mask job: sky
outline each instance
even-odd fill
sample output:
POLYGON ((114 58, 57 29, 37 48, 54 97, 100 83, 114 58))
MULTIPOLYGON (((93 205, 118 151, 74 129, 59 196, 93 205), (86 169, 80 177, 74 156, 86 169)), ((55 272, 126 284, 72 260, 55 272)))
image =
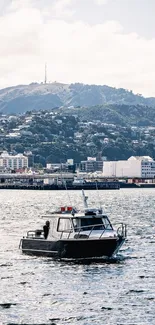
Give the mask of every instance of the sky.
POLYGON ((107 85, 118 88, 124 88, 147 97, 151 96, 155 96, 155 21, 154 17, 155 9, 155 0, 0 0, 0 88, 21 84, 28 84, 32 82, 44 82, 45 62, 47 65, 47 81, 52 82, 56 81, 64 83, 70 83, 79 82, 89 84, 107 85))

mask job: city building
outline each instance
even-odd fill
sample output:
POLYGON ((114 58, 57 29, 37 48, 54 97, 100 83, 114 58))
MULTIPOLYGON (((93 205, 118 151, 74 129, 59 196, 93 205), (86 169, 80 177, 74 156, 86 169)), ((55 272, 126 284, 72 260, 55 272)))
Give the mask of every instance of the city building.
POLYGON ((131 156, 128 160, 112 161, 106 161, 104 162, 103 171, 103 176, 107 177, 130 178, 155 178, 155 162, 151 157, 147 156, 131 156))
POLYGON ((3 151, 0 156, 0 167, 9 169, 14 170, 23 169, 28 167, 28 158, 26 157, 22 154, 13 155, 9 155, 8 152, 4 151, 3 151))
POLYGON ((73 159, 68 159, 66 163, 47 163, 46 168, 48 171, 53 172, 69 172, 73 173, 71 172, 75 173, 76 164, 75 166, 74 161, 73 159))
POLYGON ((80 171, 90 173, 88 172, 102 171, 103 169, 103 160, 96 160, 96 158, 92 157, 87 157, 87 160, 85 161, 81 161, 80 165, 79 168, 80 166, 80 171))

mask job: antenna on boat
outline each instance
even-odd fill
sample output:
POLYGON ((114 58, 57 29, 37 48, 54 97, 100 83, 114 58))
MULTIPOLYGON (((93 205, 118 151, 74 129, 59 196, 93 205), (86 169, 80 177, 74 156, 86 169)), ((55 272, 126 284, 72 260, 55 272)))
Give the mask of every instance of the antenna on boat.
POLYGON ((82 188, 82 193, 85 210, 86 209, 88 208, 87 200, 88 198, 89 197, 85 196, 84 190, 82 188))
POLYGON ((101 201, 98 188, 97 184, 97 180, 96 182, 96 186, 98 198, 98 203, 99 201, 100 208, 102 208, 101 203, 101 201))
POLYGON ((71 206, 72 206, 71 199, 69 195, 67 187, 66 182, 63 177, 62 174, 62 169, 61 171, 61 180, 63 185, 64 183, 65 190, 66 188, 68 198, 71 206))
POLYGON ((70 195, 69 195, 67 187, 66 182, 64 182, 65 189, 66 189, 69 201, 71 206, 72 206, 70 195))

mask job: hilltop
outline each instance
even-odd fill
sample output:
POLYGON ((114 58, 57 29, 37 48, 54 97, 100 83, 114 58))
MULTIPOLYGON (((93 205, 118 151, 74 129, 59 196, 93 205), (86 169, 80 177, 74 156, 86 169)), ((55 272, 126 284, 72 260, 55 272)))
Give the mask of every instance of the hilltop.
POLYGON ((139 94, 135 95, 130 91, 123 89, 118 89, 106 86, 101 86, 78 84, 62 84, 57 82, 49 84, 41 84, 35 83, 28 85, 21 85, 0 90, 0 147, 1 151, 6 150, 9 152, 24 153, 24 151, 31 151, 34 156, 34 163, 44 165, 49 162, 58 162, 66 161, 67 158, 73 158, 77 163, 91 156, 95 157, 99 152, 110 160, 126 159, 133 155, 148 155, 155 158, 155 98, 144 98, 139 94))
POLYGON ((99 105, 137 105, 155 107, 155 98, 152 97, 148 98, 143 97, 141 94, 135 94, 131 91, 121 88, 118 89, 104 85, 103 86, 97 85, 86 85, 81 83, 69 84, 64 84, 56 82, 52 83, 42 84, 36 83, 32 83, 28 85, 20 85, 6 88, 0 90, 0 112, 4 114, 21 114, 27 111, 38 110, 49 110, 54 108, 63 107, 67 108, 68 107, 72 108, 73 107, 87 107, 99 105))

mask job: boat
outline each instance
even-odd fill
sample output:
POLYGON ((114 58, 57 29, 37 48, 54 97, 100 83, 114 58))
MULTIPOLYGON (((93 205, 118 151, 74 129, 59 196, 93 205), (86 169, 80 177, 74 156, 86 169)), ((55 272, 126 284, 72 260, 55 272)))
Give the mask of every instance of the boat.
POLYGON ((43 229, 32 230, 28 231, 26 237, 23 237, 20 242, 20 247, 23 253, 30 255, 43 256, 59 259, 91 259, 108 257, 109 258, 115 256, 122 245, 125 241, 127 236, 127 225, 122 223, 118 225, 112 225, 108 217, 104 212, 102 207, 92 208, 88 207, 87 199, 88 198, 82 189, 82 193, 84 205, 84 209, 81 211, 71 206, 67 207, 62 207, 49 215, 43 229))
MULTIPOLYGON (((82 189, 87 190, 91 190, 95 189, 102 190, 115 190, 120 189, 120 185, 119 181, 104 180, 104 181, 91 180, 87 180, 80 176, 76 176, 78 177, 74 177, 74 179, 72 183, 71 189, 75 189, 82 190, 82 189)), ((68 188, 69 188, 68 184, 67 187, 68 188)))

